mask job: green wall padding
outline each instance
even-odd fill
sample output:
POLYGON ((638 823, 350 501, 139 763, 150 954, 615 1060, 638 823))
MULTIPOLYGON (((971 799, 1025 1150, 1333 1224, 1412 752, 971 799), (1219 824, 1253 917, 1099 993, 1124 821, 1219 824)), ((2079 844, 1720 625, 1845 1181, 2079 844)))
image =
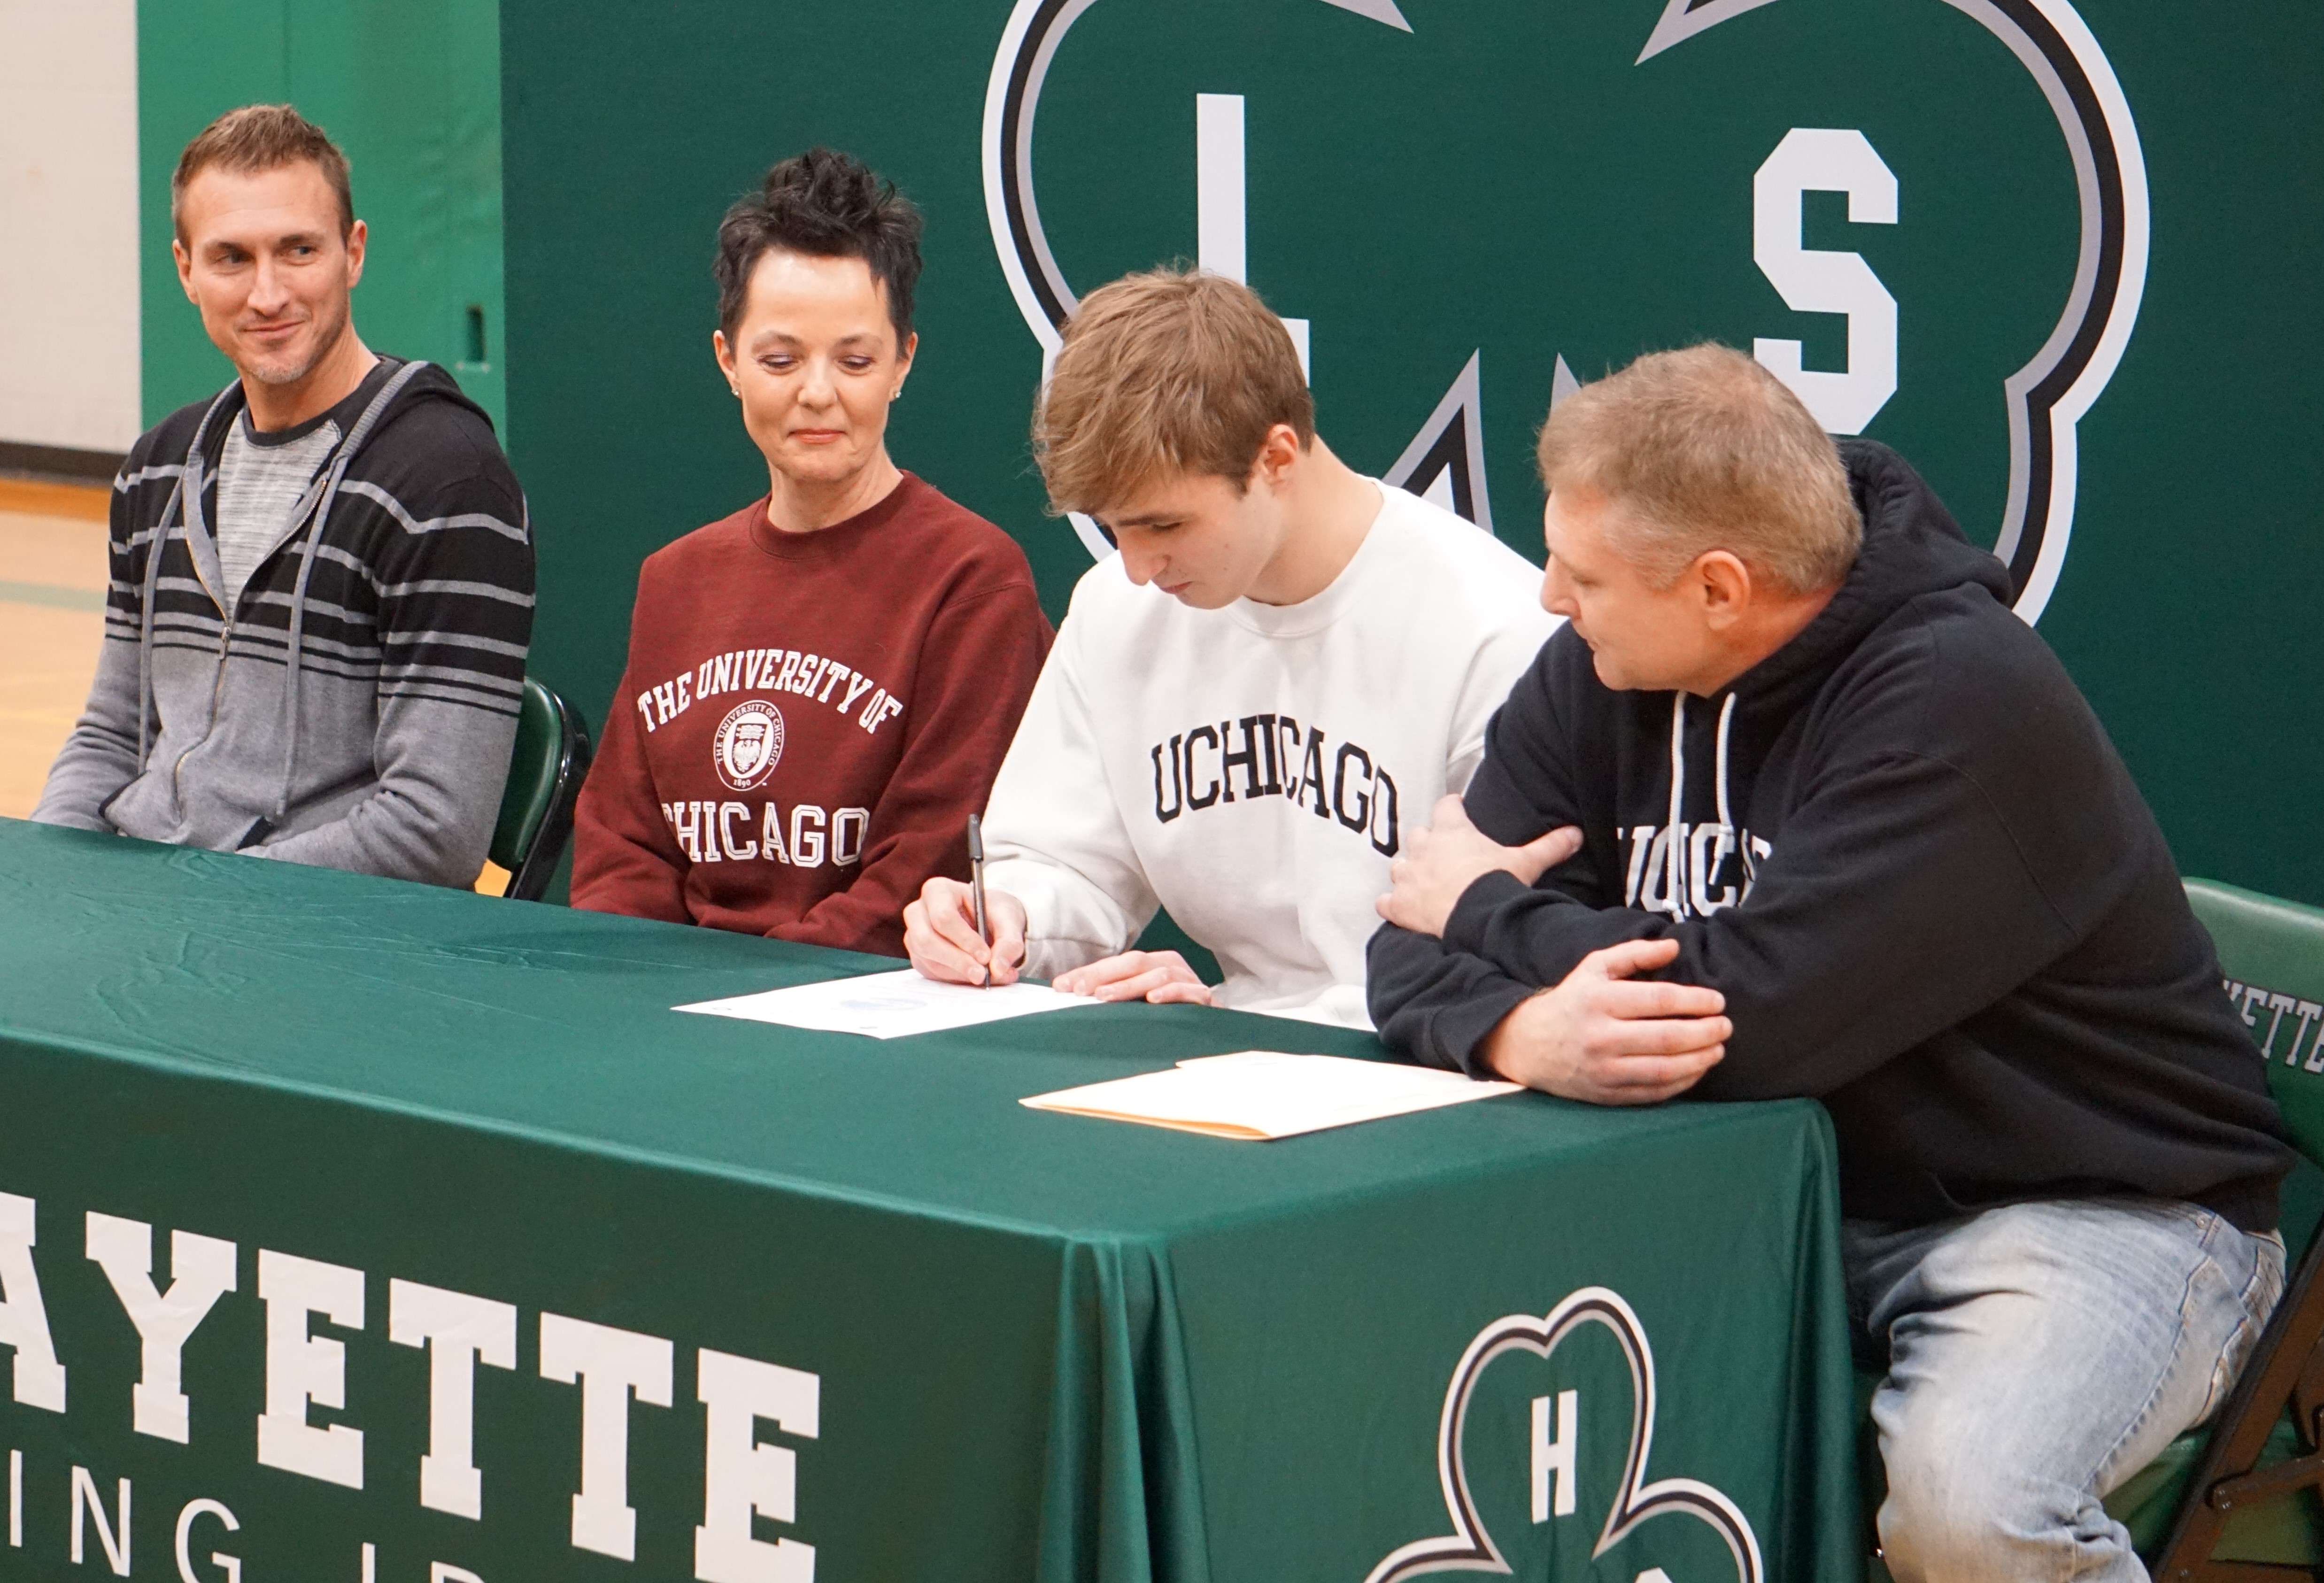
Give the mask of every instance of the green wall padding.
POLYGON ((234 375, 180 290, 171 254, 170 178, 184 144, 223 111, 251 102, 290 102, 327 131, 349 156, 357 213, 371 230, 366 272, 355 295, 355 326, 374 351, 441 363, 507 433, 501 237, 499 13, 496 0, 141 0, 138 9, 143 412, 149 425, 180 406, 216 392, 234 375), (484 358, 475 358, 471 308, 481 310, 484 358))
MULTIPOLYGON (((1798 339, 1809 369, 1835 370, 1850 355, 1841 316, 1793 311, 1755 262, 1755 173, 1793 128, 1858 129, 1898 182, 1895 224, 1851 223, 1846 198, 1812 190, 1802 204, 1804 247, 1858 253, 1898 304, 1897 389, 1867 429, 1921 464, 1976 538, 1996 539, 2013 471, 2004 379, 2034 357, 2071 295, 2082 232, 2075 162, 2052 104, 2019 52, 1979 21, 2066 14, 2015 0, 1965 10, 1934 0, 1785 0, 1752 8, 1499 0, 1100 0, 1084 9, 993 0, 862 0, 845 7, 736 0, 613 7, 504 0, 511 334, 518 462, 541 535, 537 668, 599 719, 621 667, 636 566, 648 551, 756 496, 764 474, 710 360, 712 237, 720 211, 773 161, 818 141, 851 150, 900 183, 929 216, 920 366, 893 420, 897 459, 1024 539, 1055 612, 1089 559, 1066 526, 1044 519, 1024 436, 1041 354, 1011 296, 988 223, 982 158, 988 81, 1011 17, 1076 15, 1047 72, 1033 142, 1034 187, 1058 267, 1077 289, 1197 249, 1195 96, 1245 96, 1250 280, 1281 312, 1312 321, 1321 427, 1352 464, 1384 471, 1412 440, 1472 353, 1480 354, 1484 461, 1497 530, 1537 559, 1540 499, 1529 452, 1561 357, 1584 379, 1645 349, 1704 337, 1798 339), (1698 31, 1641 59, 1660 26, 1698 31)), ((2081 0, 2073 11, 2135 117, 2151 195, 2152 251, 2135 334, 2079 431, 2078 491, 2068 556, 2040 624, 2104 718, 2190 871, 2324 902, 2324 847, 2307 838, 2324 768, 2324 646, 2316 642, 2324 336, 2313 270, 2324 253, 2324 208, 2311 202, 2324 153, 2324 38, 2307 4, 2266 0, 2195 14, 2152 0, 2081 0)))

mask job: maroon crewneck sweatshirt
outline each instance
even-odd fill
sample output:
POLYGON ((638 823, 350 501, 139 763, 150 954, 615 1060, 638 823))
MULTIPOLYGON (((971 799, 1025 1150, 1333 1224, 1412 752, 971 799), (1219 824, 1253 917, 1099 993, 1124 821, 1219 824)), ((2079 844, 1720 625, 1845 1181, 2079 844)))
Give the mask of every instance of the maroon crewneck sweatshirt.
POLYGON ((784 533, 768 523, 765 500, 659 549, 641 569, 627 664, 576 811, 573 906, 901 956, 901 910, 932 875, 967 878, 965 819, 982 809, 1052 640, 1023 551, 1008 535, 908 473, 887 497, 858 516, 813 533, 784 533))

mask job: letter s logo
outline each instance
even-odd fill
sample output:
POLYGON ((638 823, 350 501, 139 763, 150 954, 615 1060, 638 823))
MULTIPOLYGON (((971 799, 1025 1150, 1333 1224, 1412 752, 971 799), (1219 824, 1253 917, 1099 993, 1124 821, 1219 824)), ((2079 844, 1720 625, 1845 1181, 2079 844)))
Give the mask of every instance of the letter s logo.
POLYGON ((1754 180, 1754 258, 1758 267, 1794 311, 1844 314, 1848 320, 1848 367, 1838 373, 1803 370, 1799 340, 1757 338, 1754 356, 1794 391, 1828 431, 1840 435, 1860 435, 1897 389, 1897 302, 1858 253, 1803 248, 1803 194, 1809 190, 1846 192, 1851 224, 1896 224, 1898 190, 1895 178, 1859 130, 1794 128, 1759 168, 1754 180))

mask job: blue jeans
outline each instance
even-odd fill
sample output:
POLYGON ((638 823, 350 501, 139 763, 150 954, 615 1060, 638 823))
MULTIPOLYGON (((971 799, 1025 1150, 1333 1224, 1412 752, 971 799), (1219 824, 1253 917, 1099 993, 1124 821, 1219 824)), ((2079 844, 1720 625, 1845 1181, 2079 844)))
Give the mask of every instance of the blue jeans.
POLYGON ((2246 1235, 2210 1210, 2179 1201, 2123 1198, 2021 1203, 1922 1228, 1849 1219, 1841 1231, 1851 1317, 1876 1355, 1885 1340, 1888 1372, 1871 1406, 1890 1487, 1877 1521, 1886 1563, 1897 1583, 2142 1583, 2148 1576, 2124 1528, 2103 1510, 2102 1498, 2220 1405, 2282 1292, 2285 1254, 2280 1237, 2246 1235))

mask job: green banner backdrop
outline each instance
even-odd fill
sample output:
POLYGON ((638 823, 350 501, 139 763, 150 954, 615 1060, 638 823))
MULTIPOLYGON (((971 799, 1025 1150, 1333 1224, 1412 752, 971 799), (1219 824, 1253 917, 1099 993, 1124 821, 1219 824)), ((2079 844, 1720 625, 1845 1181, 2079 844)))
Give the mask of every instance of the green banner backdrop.
POLYGON ((1024 433, 1052 321, 1077 291, 1173 256, 1244 274, 1309 342, 1323 429, 1353 464, 1433 491, 1539 559, 1531 437, 1556 390, 1651 348, 1715 336, 1786 370, 1831 428, 1884 438, 1921 464, 1970 532, 2007 557, 2038 621, 2106 719, 2190 870, 2324 901, 2324 854, 2301 836, 2324 759, 2310 702, 2324 676, 2313 634, 2322 315, 2305 271, 2324 251, 2316 163, 2324 143, 2324 37, 2309 5, 2270 0, 2198 13, 2149 0, 865 0, 843 7, 700 0, 642 8, 503 0, 511 400, 542 556, 536 668, 599 715, 620 670, 635 570, 645 553, 757 494, 764 475, 710 361, 712 237, 721 210, 773 161, 817 142, 852 150, 896 179, 929 217, 920 367, 893 425, 898 460, 1023 538, 1056 612, 1091 557, 1074 526, 1045 520, 1024 433))

